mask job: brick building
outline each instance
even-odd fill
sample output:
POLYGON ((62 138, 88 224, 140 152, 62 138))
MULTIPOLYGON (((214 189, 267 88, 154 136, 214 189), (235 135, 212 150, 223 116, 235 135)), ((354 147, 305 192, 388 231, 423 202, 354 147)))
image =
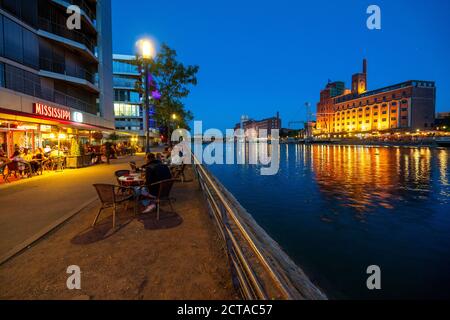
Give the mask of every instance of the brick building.
POLYGON ((271 137, 272 129, 281 129, 281 121, 278 111, 275 117, 268 118, 261 120, 246 119, 246 120, 239 123, 235 125, 235 130, 239 129, 243 129, 247 135, 252 130, 258 137, 261 130, 267 130, 268 137, 271 137))
POLYGON ((342 134, 411 131, 433 129, 435 118, 435 103, 436 89, 434 81, 420 81, 412 80, 371 91, 367 91, 367 60, 363 61, 363 72, 352 75, 352 89, 346 89, 343 81, 329 82, 320 94, 320 100, 317 105, 317 121, 315 135, 327 135, 338 136, 342 134))

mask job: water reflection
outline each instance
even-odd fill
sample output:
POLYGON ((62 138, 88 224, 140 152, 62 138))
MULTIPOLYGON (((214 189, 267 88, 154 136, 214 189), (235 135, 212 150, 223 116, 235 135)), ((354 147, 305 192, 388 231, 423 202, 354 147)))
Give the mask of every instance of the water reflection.
MULTIPOLYGON (((254 217, 257 221, 319 285, 334 297, 355 298, 400 298, 449 297, 450 270, 450 220, 449 149, 375 147, 327 145, 279 145, 280 170, 276 176, 260 176, 260 165, 212 166, 212 171, 254 217), (382 266, 384 289, 380 292, 369 292, 365 285, 366 277, 365 270, 370 263, 382 266)), ((258 152, 247 145, 235 152, 243 154, 247 162, 251 152, 258 152)))
MULTIPOLYGON (((334 199, 338 205, 354 208, 357 218, 364 219, 364 213, 372 211, 376 207, 382 207, 388 209, 395 209, 396 204, 406 201, 424 199, 431 190, 430 184, 432 180, 431 163, 431 151, 427 148, 396 148, 349 146, 317 145, 313 146, 300 146, 310 157, 310 165, 318 186, 326 197, 334 199)), ((440 161, 439 168, 441 184, 446 184, 448 151, 442 150, 439 157, 440 161)))

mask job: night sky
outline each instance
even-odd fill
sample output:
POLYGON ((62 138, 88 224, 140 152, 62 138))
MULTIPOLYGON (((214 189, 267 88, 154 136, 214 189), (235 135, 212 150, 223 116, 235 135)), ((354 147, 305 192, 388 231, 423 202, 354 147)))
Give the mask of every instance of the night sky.
POLYGON ((198 76, 199 83, 186 101, 188 108, 193 111, 196 120, 202 120, 206 128, 232 128, 242 114, 258 119, 273 116, 279 110, 285 128, 289 121, 306 119, 304 102, 312 102, 314 112, 320 91, 329 80, 343 80, 350 88, 351 74, 362 71, 362 58, 368 58, 368 82, 369 90, 409 80, 432 80, 437 82, 437 111, 450 111, 450 0, 392 0, 384 1, 344 0, 322 1, 211 0, 193 1, 179 0, 113 0, 113 48, 115 53, 134 54, 135 43, 140 36, 149 36, 159 43, 164 42, 178 51, 180 59, 187 64, 197 64, 201 67, 198 76), (366 26, 366 9, 371 3, 381 6, 382 30, 368 30, 366 26))

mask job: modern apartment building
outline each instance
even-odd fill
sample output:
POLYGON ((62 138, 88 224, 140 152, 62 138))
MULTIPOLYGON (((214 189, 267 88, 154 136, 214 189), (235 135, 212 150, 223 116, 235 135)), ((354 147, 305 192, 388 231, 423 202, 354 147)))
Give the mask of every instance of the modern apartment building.
POLYGON ((15 148, 20 147, 33 149, 53 144, 56 138, 60 142, 75 138, 82 142, 92 141, 93 133, 98 138, 100 132, 106 135, 114 130, 112 70, 111 0, 0 0, 0 146, 10 154, 15 148), (77 5, 80 9, 81 28, 70 30, 67 25, 67 20, 73 13, 67 13, 67 8, 72 5, 77 5))
POLYGON ((404 132, 422 130, 430 130, 434 128, 436 87, 434 81, 424 81, 412 80, 367 92, 367 63, 364 59, 362 72, 352 75, 352 89, 346 89, 343 81, 329 82, 326 87, 320 94, 320 101, 317 105, 317 121, 315 135, 334 135, 332 136, 359 134, 370 134, 376 132, 404 132))

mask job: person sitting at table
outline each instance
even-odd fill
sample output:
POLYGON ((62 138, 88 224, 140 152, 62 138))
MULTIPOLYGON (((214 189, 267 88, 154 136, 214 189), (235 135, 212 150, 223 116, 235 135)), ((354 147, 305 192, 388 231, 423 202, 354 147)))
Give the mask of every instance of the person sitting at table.
POLYGON ((143 199, 142 204, 146 207, 141 213, 148 213, 154 210, 157 206, 151 200, 152 197, 158 196, 159 189, 159 185, 151 185, 164 180, 171 179, 172 177, 169 167, 157 160, 154 154, 150 153, 148 157, 151 161, 151 165, 147 166, 146 173, 146 187, 141 190, 141 195, 151 199, 143 199))
POLYGON ((15 151, 12 156, 11 159, 12 162, 17 162, 17 170, 18 170, 20 175, 24 175, 23 174, 26 168, 24 163, 24 159, 21 156, 19 151, 15 151))
POLYGON ((0 150, 0 165, 2 165, 10 162, 10 158, 9 160, 5 153, 1 148, 0 150))
POLYGON ((146 163, 139 168, 143 170, 144 170, 149 166, 160 164, 161 164, 161 162, 160 160, 156 158, 155 154, 151 153, 148 153, 146 156, 146 163))
POLYGON ((43 151, 41 148, 37 148, 34 154, 30 163, 33 173, 37 172, 40 168, 42 164, 42 162, 45 158, 44 159, 43 151))
POLYGON ((28 150, 30 149, 25 148, 23 151, 22 157, 25 161, 30 162, 32 159, 32 153, 28 150))
POLYGON ((59 150, 59 149, 56 145, 52 151, 51 151, 49 156, 50 158, 54 158, 63 157, 64 155, 63 151, 59 150))

